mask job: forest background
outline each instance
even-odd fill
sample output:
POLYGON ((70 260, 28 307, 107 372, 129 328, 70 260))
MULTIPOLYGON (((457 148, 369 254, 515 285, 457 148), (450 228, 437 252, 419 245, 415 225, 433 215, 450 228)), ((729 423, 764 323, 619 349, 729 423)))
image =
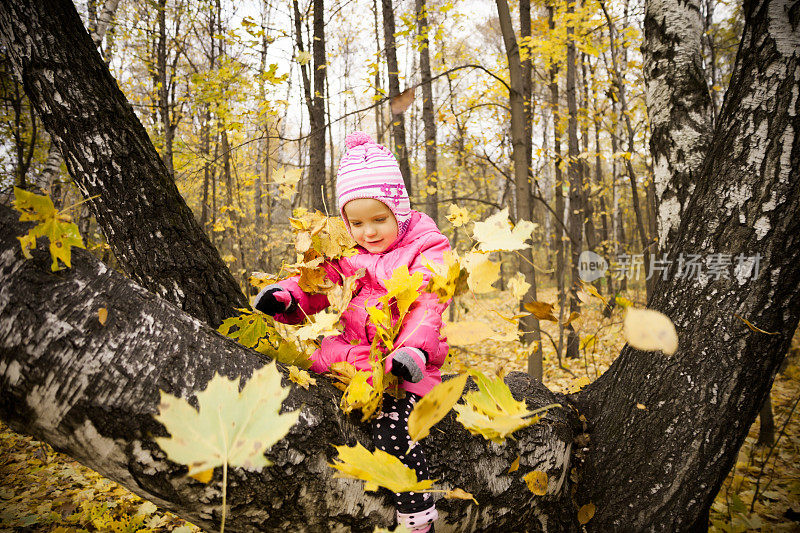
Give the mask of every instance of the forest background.
MULTIPOLYGON (((553 388, 567 390, 603 373, 622 345, 616 295, 643 307, 647 300, 646 265, 658 251, 658 217, 642 69, 643 4, 623 1, 510 5, 521 66, 530 69, 530 104, 526 107, 528 188, 517 179, 509 88, 514 83, 495 2, 376 1, 241 2, 108 1, 76 4, 90 33, 187 202, 248 297, 258 289, 249 277, 254 272, 277 273, 283 264, 293 262, 295 253, 289 218, 299 207, 335 213, 334 180, 346 133, 359 129, 392 148, 400 161, 414 207, 433 216, 458 251, 472 248, 467 221, 479 221, 507 207, 513 221, 533 219, 532 272, 525 257, 503 252, 497 292, 457 299, 448 319, 455 324, 483 322, 493 326, 484 336, 460 339, 458 329, 451 330, 453 370, 474 366, 495 373, 527 369, 553 388), (521 271, 532 282, 533 299, 556 304, 559 320, 540 327, 522 323, 523 344, 493 309, 514 315, 513 285, 521 271), (610 261, 609 275, 597 280, 595 288, 609 299, 605 306, 582 291, 569 291, 577 271, 576 250, 593 250, 610 261), (640 270, 625 270, 624 253, 643 263, 640 270), (527 5, 530 26, 518 24, 527 5)), ((773 395, 777 420, 763 425, 762 447, 753 433, 712 510, 712 527, 730 530, 766 525, 791 528, 798 509, 797 424, 791 422, 799 374, 796 356, 787 360, 773 395)), ((49 191, 57 206, 72 206, 82 198, 4 58, 0 67, 2 90, 0 193, 9 205, 12 187, 49 191)), ((710 0, 701 2, 703 72, 710 89, 714 118, 722 105, 744 22, 738 4, 710 0)), ((43 526, 63 518, 87 528, 99 515, 119 520, 134 513, 129 505, 95 507, 77 501, 70 514, 49 510, 3 516, 11 522, 38 515, 43 526)), ((73 213, 91 250, 108 265, 116 261, 89 211, 78 206, 73 213)), ((6 431, 3 438, 8 460, 47 472, 37 447, 17 448, 25 439, 6 431)), ((0 494, 7 503, 27 499, 27 509, 38 509, 30 492, 19 492, 28 471, 16 469, 20 482, 0 494)))

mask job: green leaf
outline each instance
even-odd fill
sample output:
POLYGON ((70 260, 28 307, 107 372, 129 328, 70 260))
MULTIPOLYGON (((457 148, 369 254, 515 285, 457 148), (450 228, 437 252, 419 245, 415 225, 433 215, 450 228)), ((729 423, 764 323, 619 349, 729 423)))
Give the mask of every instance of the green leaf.
POLYGON ((183 399, 161 392, 160 412, 155 418, 164 425, 171 436, 167 438, 155 438, 156 442, 172 461, 187 465, 190 475, 225 464, 250 470, 258 470, 271 464, 264 455, 265 451, 286 435, 299 418, 299 410, 280 414, 281 404, 288 395, 290 389, 281 386, 281 374, 273 362, 254 372, 240 392, 238 382, 215 374, 205 390, 196 394, 199 412, 183 399))

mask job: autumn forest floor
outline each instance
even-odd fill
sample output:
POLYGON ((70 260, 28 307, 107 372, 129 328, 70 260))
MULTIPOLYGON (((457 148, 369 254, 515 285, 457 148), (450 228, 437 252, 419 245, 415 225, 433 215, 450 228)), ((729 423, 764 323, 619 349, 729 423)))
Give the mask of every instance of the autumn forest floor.
MULTIPOLYGON (((106 531, 129 532, 164 531, 199 531, 196 527, 170 514, 40 442, 14 432, 0 422, 0 531, 106 531)), ((757 446, 759 420, 754 423, 740 452, 735 466, 716 498, 711 511, 711 531, 800 531, 800 414, 795 412, 800 396, 800 335, 796 334, 787 360, 775 381, 772 391, 776 443, 772 446, 757 446)), ((581 358, 558 362, 553 345, 558 343, 558 327, 550 322, 543 322, 542 327, 553 339, 544 338, 544 381, 552 389, 564 392, 576 390, 605 372, 623 346, 620 309, 616 308, 610 318, 602 318, 602 302, 586 295, 582 317, 575 323, 581 335, 581 358)), ((526 370, 528 352, 516 342, 490 340, 452 349, 444 372, 456 372, 470 366, 494 375, 526 370)), ((514 315, 513 298, 503 291, 482 297, 465 296, 461 298, 455 318, 486 321, 499 333, 511 326, 502 316, 514 315)), ((556 302, 555 289, 539 291, 539 301, 556 302)), ((641 295, 627 295, 633 302, 641 304, 641 295)))

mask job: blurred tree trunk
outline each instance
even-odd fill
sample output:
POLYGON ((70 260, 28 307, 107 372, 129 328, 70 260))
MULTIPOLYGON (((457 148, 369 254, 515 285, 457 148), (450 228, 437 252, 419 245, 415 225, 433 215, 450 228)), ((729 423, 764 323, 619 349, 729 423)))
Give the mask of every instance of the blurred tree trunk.
MULTIPOLYGON (((559 315, 559 339, 556 351, 560 367, 563 352, 564 330, 563 324, 564 312, 566 305, 565 277, 566 278, 564 231, 567 221, 565 209, 563 166, 564 162, 561 150, 561 138, 559 90, 558 78, 559 74, 559 68, 558 63, 554 62, 550 65, 549 71, 550 81, 549 85, 551 100, 553 127, 553 141, 555 188, 555 208, 557 219, 555 225, 555 237, 554 244, 556 251, 556 281, 558 293, 559 315)), ((555 6, 551 3, 547 5, 549 30, 553 32, 555 28, 555 6)))
POLYGON ((425 160, 427 212, 432 219, 438 223, 438 194, 439 180, 437 164, 436 125, 433 106, 433 89, 431 79, 432 75, 431 71, 426 0, 416 0, 415 5, 418 28, 420 38, 418 44, 419 48, 422 91, 423 96, 422 113, 424 126, 425 146, 425 160))
MULTIPOLYGON (((323 0, 313 0, 313 26, 312 61, 300 65, 306 104, 308 110, 310 122, 310 131, 308 146, 309 156, 308 179, 306 180, 307 194, 311 203, 311 207, 324 212, 325 152, 325 109, 324 105, 325 53, 323 0), (313 70, 313 88, 311 78, 308 72, 309 64, 313 70)), ((306 52, 302 36, 302 22, 303 16, 300 11, 297 0, 293 0, 293 5, 296 45, 299 53, 306 52)))
MULTIPOLYGON (((569 202, 570 262, 571 284, 568 297, 570 314, 580 313, 580 301, 577 295, 579 288, 579 273, 578 266, 583 240, 584 211, 581 199, 583 194, 582 171, 582 164, 579 158, 578 131, 577 85, 576 74, 576 51, 574 31, 574 23, 570 22, 567 26, 566 85, 566 92, 568 112, 568 162, 567 167, 569 179, 569 202)), ((577 358, 579 354, 579 337, 571 320, 567 328, 567 336, 566 357, 571 358, 577 358)), ((569 3, 566 10, 567 18, 574 14, 575 7, 573 3, 569 3)))
MULTIPOLYGON (((650 246, 651 242, 646 235, 645 224, 640 203, 638 188, 638 177, 635 171, 631 160, 635 152, 635 135, 631 121, 627 100, 625 83, 623 79, 617 55, 618 51, 616 41, 616 28, 602 1, 601 4, 609 27, 610 51, 612 66, 611 75, 615 89, 615 93, 620 105, 620 112, 623 118, 627 134, 627 150, 628 154, 625 158, 625 166, 630 181, 632 202, 638 235, 642 244, 642 250, 645 273, 650 271, 652 250, 650 246)), ((652 293, 655 276, 646 283, 647 300, 652 293)))
MULTIPOLYGON (((395 98, 400 94, 399 75, 395 37, 395 17, 392 0, 382 0, 384 38, 389 84, 389 98, 395 98)), ((405 185, 410 197, 413 191, 410 168, 404 116, 401 112, 400 114, 392 114, 392 135, 394 143, 394 153, 398 161, 405 185)))
MULTIPOLYGON (((532 212, 531 205, 531 186, 529 178, 529 159, 528 152, 532 141, 526 135, 527 109, 530 109, 530 92, 526 96, 525 73, 529 78, 526 90, 530 91, 530 67, 524 71, 520 57, 520 50, 513 29, 509 8, 506 0, 497 0, 496 4, 508 62, 511 82, 509 93, 511 120, 512 151, 516 198, 516 221, 529 219, 532 212)), ((542 380, 543 371, 541 353, 541 335, 537 318, 530 313, 518 321, 524 344, 536 343, 528 361, 528 373, 537 379, 542 380)), ((520 251, 521 259, 519 268, 530 288, 520 301, 519 308, 524 311, 524 303, 536 300, 536 281, 532 255, 532 246, 520 251)), ((520 7, 522 13, 527 13, 528 24, 528 33, 530 33, 530 4, 528 0, 521 0, 520 7)))

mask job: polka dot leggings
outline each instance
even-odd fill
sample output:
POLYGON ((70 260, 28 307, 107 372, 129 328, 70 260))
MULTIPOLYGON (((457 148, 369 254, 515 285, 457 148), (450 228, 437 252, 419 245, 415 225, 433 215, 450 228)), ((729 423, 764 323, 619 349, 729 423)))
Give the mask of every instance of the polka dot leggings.
MULTIPOLYGON (((388 394, 384 395, 382 414, 372 423, 373 442, 377 448, 399 458, 403 464, 415 470, 418 480, 429 479, 429 474, 422 447, 419 443, 405 456, 411 442, 408 431, 408 418, 415 403, 419 400, 420 396, 408 392, 405 399, 398 399, 388 394)), ((406 492, 408 493, 394 493, 396 509, 402 513, 414 513, 428 508, 434 505, 430 493, 424 493, 406 492)))

